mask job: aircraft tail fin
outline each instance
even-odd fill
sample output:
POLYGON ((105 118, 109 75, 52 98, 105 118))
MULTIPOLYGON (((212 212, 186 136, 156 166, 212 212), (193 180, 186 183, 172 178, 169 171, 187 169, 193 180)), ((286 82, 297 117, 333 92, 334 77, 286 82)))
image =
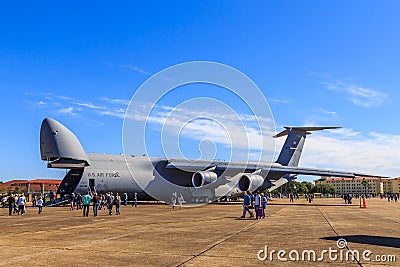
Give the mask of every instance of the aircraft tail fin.
POLYGON ((336 129, 341 127, 332 126, 330 127, 296 127, 284 126, 285 130, 282 131, 273 137, 276 138, 281 137, 287 135, 287 137, 279 156, 276 162, 284 166, 297 167, 299 162, 307 134, 311 134, 311 131, 315 131, 327 129, 336 129))

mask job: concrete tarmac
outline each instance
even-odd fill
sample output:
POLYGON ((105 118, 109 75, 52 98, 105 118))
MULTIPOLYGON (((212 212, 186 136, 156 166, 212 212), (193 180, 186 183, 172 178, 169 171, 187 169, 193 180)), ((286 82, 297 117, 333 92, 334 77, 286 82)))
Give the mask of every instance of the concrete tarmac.
POLYGON ((267 217, 261 220, 247 219, 239 219, 242 209, 241 204, 213 204, 195 208, 173 209, 169 206, 161 204, 142 204, 136 208, 129 206, 121 208, 121 215, 108 216, 108 210, 101 210, 95 219, 91 209, 88 217, 82 217, 82 210, 70 211, 68 207, 45 207, 41 215, 37 215, 37 209, 28 207, 25 215, 8 216, 8 209, 0 209, 0 266, 43 266, 47 265, 68 266, 238 266, 400 266, 400 204, 379 199, 367 200, 368 209, 359 209, 356 198, 353 205, 345 205, 342 199, 316 199, 311 205, 303 199, 290 203, 288 199, 272 199, 266 210, 267 217), (360 260, 345 259, 349 251, 359 251, 360 260), (339 248, 337 240, 342 236, 348 244, 339 248), (363 258, 364 250, 368 254, 363 258), (316 255, 314 261, 312 251, 316 255))

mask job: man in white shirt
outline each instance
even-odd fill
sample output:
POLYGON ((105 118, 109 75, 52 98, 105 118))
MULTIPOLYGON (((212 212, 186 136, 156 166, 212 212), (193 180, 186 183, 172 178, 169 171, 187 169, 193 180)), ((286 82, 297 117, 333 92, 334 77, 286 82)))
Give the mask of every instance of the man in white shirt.
POLYGON ((24 195, 22 193, 19 197, 17 202, 18 206, 18 214, 20 214, 20 211, 22 216, 25 212, 25 208, 26 200, 24 195))

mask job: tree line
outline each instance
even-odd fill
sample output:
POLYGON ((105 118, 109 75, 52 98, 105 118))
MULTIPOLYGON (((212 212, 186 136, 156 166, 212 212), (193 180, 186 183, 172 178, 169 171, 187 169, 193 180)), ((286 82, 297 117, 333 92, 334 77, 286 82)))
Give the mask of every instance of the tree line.
POLYGON ((302 182, 298 182, 293 180, 283 185, 279 188, 272 191, 272 194, 278 194, 287 195, 290 193, 296 193, 301 195, 311 193, 334 194, 336 190, 336 189, 333 185, 325 183, 319 184, 314 185, 313 183, 305 181, 302 182))

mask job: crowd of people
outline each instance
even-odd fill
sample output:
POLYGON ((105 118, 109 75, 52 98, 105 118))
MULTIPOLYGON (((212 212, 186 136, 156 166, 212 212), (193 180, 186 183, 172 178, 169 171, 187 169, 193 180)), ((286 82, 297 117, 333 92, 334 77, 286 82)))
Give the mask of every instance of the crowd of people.
MULTIPOLYGON (((90 208, 92 207, 94 217, 98 216, 98 211, 107 209, 109 215, 113 215, 113 211, 117 215, 121 215, 121 205, 127 206, 129 199, 128 194, 124 193, 122 196, 118 193, 108 192, 104 194, 100 194, 90 191, 83 195, 71 193, 70 198, 70 210, 82 210, 84 217, 88 217, 90 208)), ((245 191, 243 199, 243 210, 241 218, 245 218, 248 212, 250 218, 261 219, 265 218, 265 212, 268 202, 269 196, 259 192, 251 193, 245 191)), ((15 194, 2 194, 0 198, 3 208, 8 207, 10 216, 14 214, 23 215, 26 213, 26 207, 27 199, 23 193, 15 194)), ((42 214, 45 203, 46 196, 38 195, 32 195, 32 206, 38 208, 38 214, 42 214)), ((185 202, 183 195, 173 191, 171 199, 172 208, 179 206, 181 210, 185 202)), ((388 193, 379 195, 381 199, 387 198, 388 202, 398 202, 399 198, 399 193, 388 193)), ((362 194, 343 194, 342 197, 346 204, 352 204, 352 198, 358 198, 365 196, 362 194)), ((138 197, 136 192, 132 200, 132 207, 138 207, 138 197)), ((312 203, 315 194, 304 194, 306 201, 312 203)), ((290 193, 289 196, 290 202, 299 199, 299 195, 290 193)), ((55 204, 55 198, 49 195, 51 204, 55 204)), ((368 199, 372 196, 365 195, 368 199)))
MULTIPOLYGON (((70 197, 70 210, 83 210, 83 216, 88 217, 90 207, 93 206, 93 216, 96 217, 98 213, 98 210, 106 209, 109 211, 109 215, 112 215, 115 206, 115 214, 120 216, 120 207, 122 204, 126 206, 128 205, 128 194, 124 193, 122 197, 117 192, 115 195, 111 192, 104 194, 99 194, 90 191, 83 195, 72 193, 70 197)), ((17 214, 18 215, 24 215, 26 212, 27 199, 23 193, 15 194, 11 193, 7 195, 3 193, 0 197, 3 208, 8 207, 9 211, 9 215, 17 214)), ((56 198, 52 196, 48 196, 49 202, 46 204, 45 200, 46 196, 38 195, 32 195, 32 207, 38 208, 38 214, 42 214, 44 205, 51 205, 56 203, 56 198)), ((132 204, 133 208, 138 206, 138 200, 137 193, 134 193, 132 204)))
MULTIPOLYGON (((390 194, 386 194, 388 195, 386 196, 388 200, 388 202, 395 201, 393 202, 398 202, 399 196, 399 194, 397 193, 388 193, 390 194)), ((380 197, 383 198, 383 197, 384 196, 380 197)))
MULTIPOLYGON (((119 193, 114 194, 113 192, 108 192, 105 194, 99 194, 95 192, 89 192, 84 195, 71 193, 70 210, 78 210, 83 209, 83 217, 88 217, 89 213, 90 206, 92 206, 93 211, 93 215, 95 218, 98 214, 98 210, 103 210, 107 209, 110 216, 111 214, 112 216, 114 207, 115 207, 115 214, 120 216, 120 209, 122 202, 124 206, 128 205, 129 198, 127 193, 124 193, 122 197, 119 193)), ((135 191, 132 206, 134 207, 138 207, 137 194, 135 191)))
POLYGON ((4 195, 1 198, 3 209, 7 204, 9 211, 9 215, 15 214, 20 215, 24 215, 26 211, 26 199, 24 195, 25 194, 9 194, 8 196, 4 195))
MULTIPOLYGON (((3 208, 7 205, 9 210, 9 214, 10 216, 14 214, 20 215, 24 215, 26 212, 26 208, 27 200, 24 194, 20 193, 21 194, 10 194, 7 196, 2 196, 2 200, 3 208)), ((41 195, 38 195, 40 196, 34 198, 34 202, 32 200, 33 206, 38 208, 38 213, 41 214, 44 205, 44 201, 41 195)))

